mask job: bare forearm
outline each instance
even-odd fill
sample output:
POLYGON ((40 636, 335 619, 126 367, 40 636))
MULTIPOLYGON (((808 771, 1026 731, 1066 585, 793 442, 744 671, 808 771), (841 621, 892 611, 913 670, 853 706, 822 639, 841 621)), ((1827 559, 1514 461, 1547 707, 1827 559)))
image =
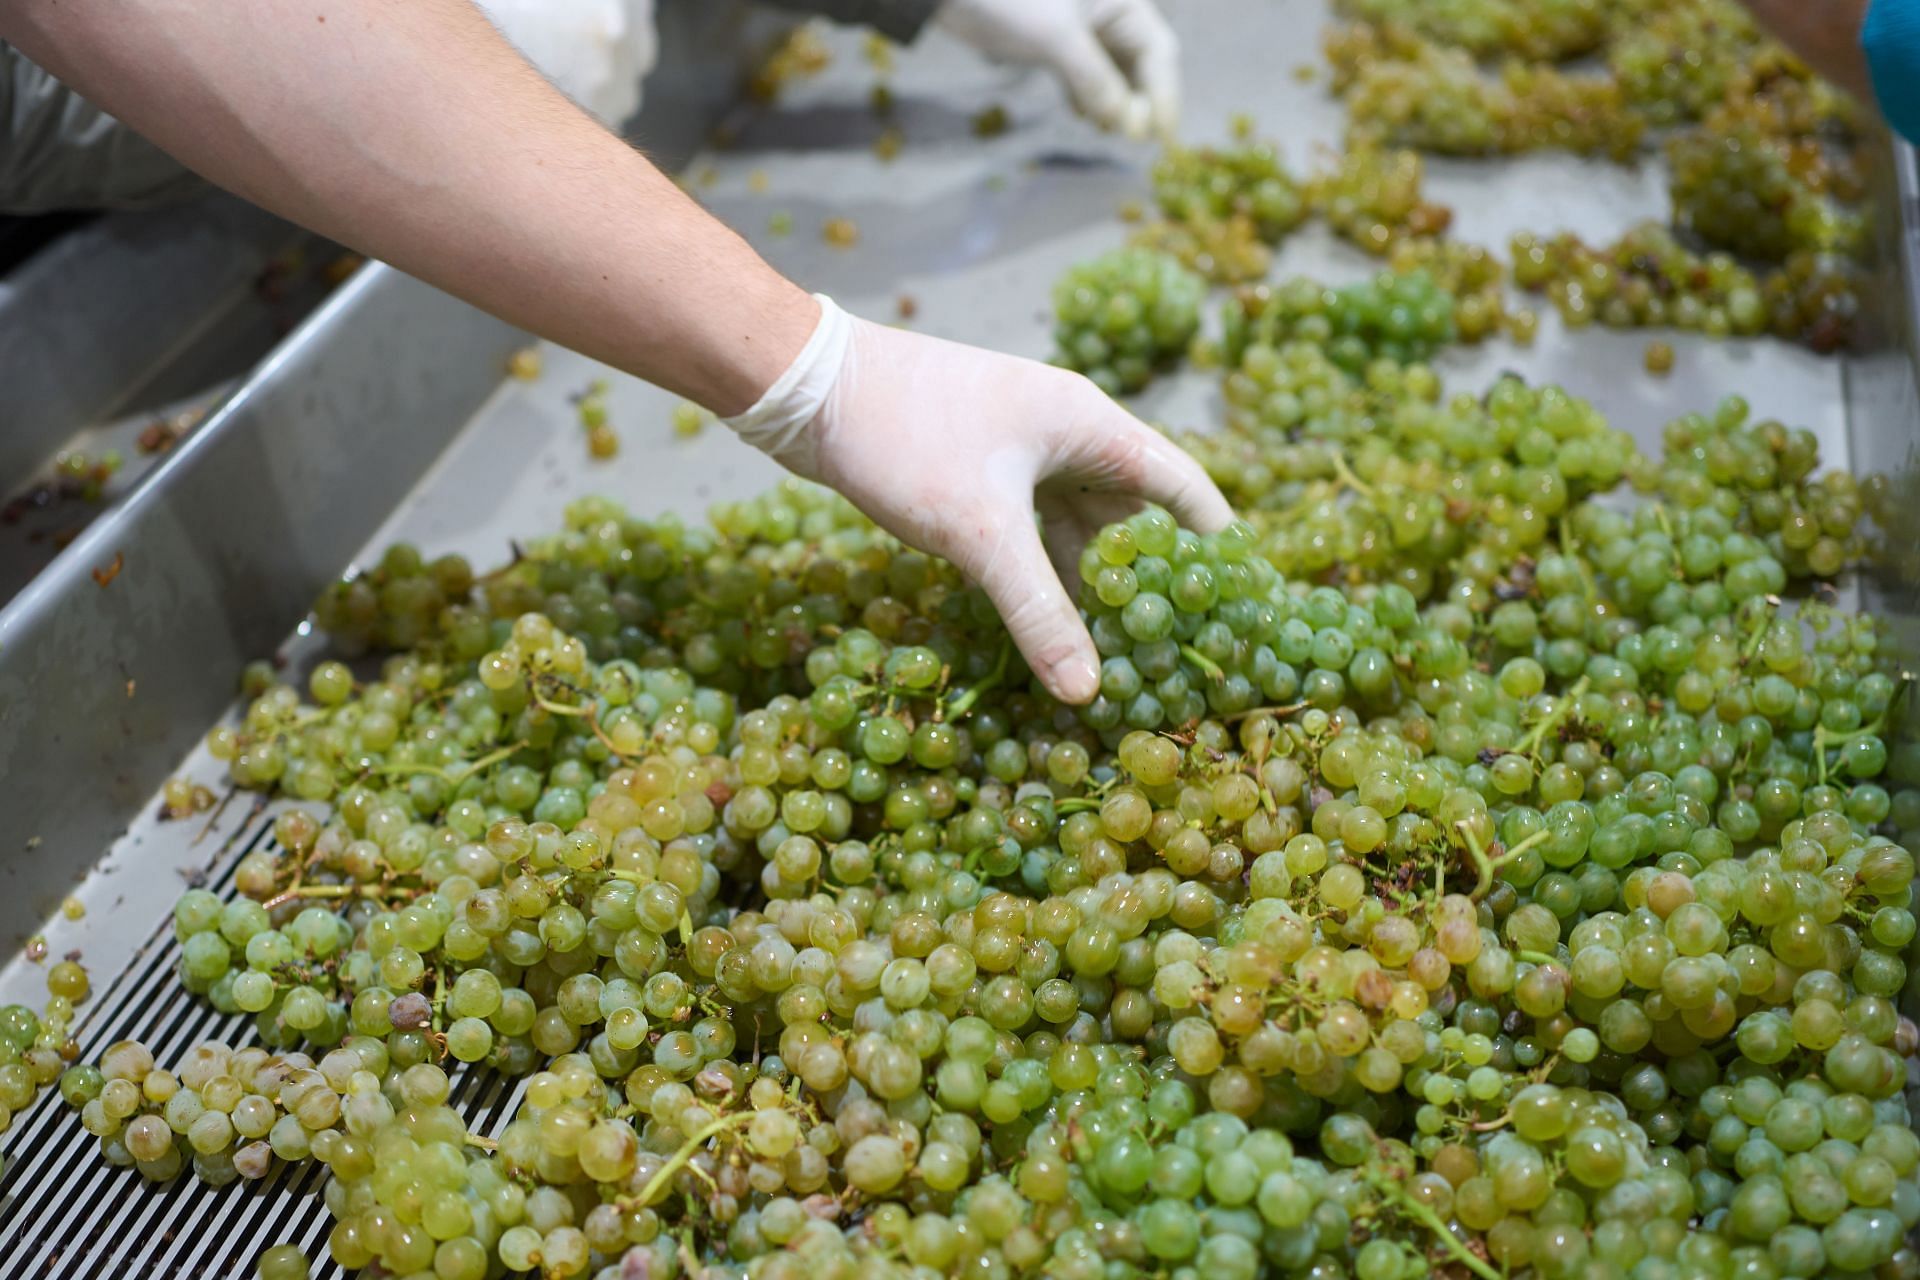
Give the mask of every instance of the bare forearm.
POLYGON ((814 304, 636 153, 553 90, 465 0, 254 0, 242 6, 206 0, 18 0, 0 12, 0 34, 208 178, 303 225, 376 256, 513 322, 727 413, 740 412, 776 379, 806 340, 818 312, 814 304))
POLYGON ((1874 99, 1860 37, 1868 0, 1744 0, 1756 18, 1822 76, 1853 94, 1863 103, 1873 104, 1874 99))

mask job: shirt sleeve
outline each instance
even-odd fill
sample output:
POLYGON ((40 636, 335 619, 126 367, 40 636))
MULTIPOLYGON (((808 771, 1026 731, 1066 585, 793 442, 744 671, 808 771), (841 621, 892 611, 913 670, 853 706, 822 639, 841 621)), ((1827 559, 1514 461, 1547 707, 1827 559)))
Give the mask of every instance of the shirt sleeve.
POLYGON ((70 210, 139 208, 170 203, 206 190, 204 182, 159 148, 83 98, 4 42, 0 42, 0 210, 18 215, 70 210))
POLYGON ((1920 0, 1871 0, 1861 30, 1861 42, 1878 106, 1889 124, 1908 141, 1920 143, 1920 0))
POLYGON ((837 22, 869 26, 892 39, 904 43, 913 40, 930 19, 941 0, 767 0, 778 7, 821 15, 837 22))

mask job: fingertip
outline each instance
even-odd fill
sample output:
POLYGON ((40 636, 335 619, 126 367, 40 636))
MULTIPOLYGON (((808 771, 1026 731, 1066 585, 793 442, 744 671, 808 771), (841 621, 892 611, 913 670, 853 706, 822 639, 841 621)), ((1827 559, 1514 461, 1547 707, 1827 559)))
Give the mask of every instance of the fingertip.
POLYGON ((1087 653, 1076 653, 1054 663, 1042 676, 1043 681, 1051 694, 1058 700, 1069 705, 1082 705, 1091 701, 1099 690, 1099 672, 1087 653))

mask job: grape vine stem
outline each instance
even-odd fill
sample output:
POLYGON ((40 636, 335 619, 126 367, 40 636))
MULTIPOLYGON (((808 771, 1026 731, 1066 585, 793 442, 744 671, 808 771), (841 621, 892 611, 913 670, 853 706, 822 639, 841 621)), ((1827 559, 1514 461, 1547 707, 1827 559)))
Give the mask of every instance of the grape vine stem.
POLYGON ((377 901, 385 901, 393 891, 386 885, 351 885, 343 884, 306 886, 296 883, 263 903, 263 907, 270 910, 294 900, 342 898, 354 897, 377 901))
POLYGON ((622 1207, 641 1208, 646 1207, 708 1140, 727 1130, 750 1122, 758 1112, 749 1110, 718 1118, 696 1131, 659 1170, 654 1173, 638 1193, 631 1197, 621 1197, 622 1207))
POLYGON ((1523 752, 1531 758, 1537 758, 1537 754, 1547 735, 1559 726, 1571 713, 1581 697, 1587 693, 1590 685, 1590 678, 1583 676, 1558 702, 1553 711, 1543 718, 1520 744, 1516 751, 1523 752))
POLYGON ((1226 679, 1225 671, 1216 663, 1190 645, 1183 644, 1179 648, 1179 653, 1217 684, 1226 679))
POLYGON ((1470 821, 1463 819, 1455 824, 1462 836, 1479 877, 1476 887, 1470 896, 1478 900, 1491 888, 1493 876, 1500 868, 1509 865, 1547 837, 1549 832, 1543 829, 1523 839, 1497 857, 1490 857, 1473 833, 1470 821))
POLYGON ((1460 1263, 1485 1280, 1502 1280, 1501 1275, 1464 1245, 1453 1233, 1444 1220, 1429 1207, 1410 1196, 1396 1183, 1382 1179, 1379 1185, 1395 1198, 1405 1212, 1428 1229, 1460 1263))
POLYGON ((1009 662, 1011 647, 1010 643, 1003 643, 994 667, 981 681, 959 692, 944 710, 944 718, 950 721, 959 719, 969 713, 980 697, 1000 685, 1004 678, 1009 662))
POLYGON ((1374 498, 1377 494, 1373 487, 1360 479, 1352 470, 1342 452, 1336 450, 1331 453, 1332 465, 1339 480, 1344 486, 1369 498, 1374 498))

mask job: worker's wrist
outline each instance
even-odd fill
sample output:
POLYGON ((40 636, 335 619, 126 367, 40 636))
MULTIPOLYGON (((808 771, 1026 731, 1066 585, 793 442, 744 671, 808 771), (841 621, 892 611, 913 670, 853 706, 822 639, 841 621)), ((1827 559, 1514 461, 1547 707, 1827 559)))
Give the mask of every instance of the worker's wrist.
POLYGON ((777 283, 749 296, 735 297, 733 306, 726 308, 727 327, 717 335, 717 352, 699 378, 703 385, 692 397, 723 418, 743 414, 760 401, 800 356, 820 322, 821 308, 811 295, 777 276, 777 283))
POLYGON ((749 444, 804 473, 812 474, 814 441, 808 439, 809 431, 834 393, 853 340, 855 321, 824 295, 815 295, 819 318, 804 347, 773 384, 745 412, 725 418, 725 424, 749 444))

